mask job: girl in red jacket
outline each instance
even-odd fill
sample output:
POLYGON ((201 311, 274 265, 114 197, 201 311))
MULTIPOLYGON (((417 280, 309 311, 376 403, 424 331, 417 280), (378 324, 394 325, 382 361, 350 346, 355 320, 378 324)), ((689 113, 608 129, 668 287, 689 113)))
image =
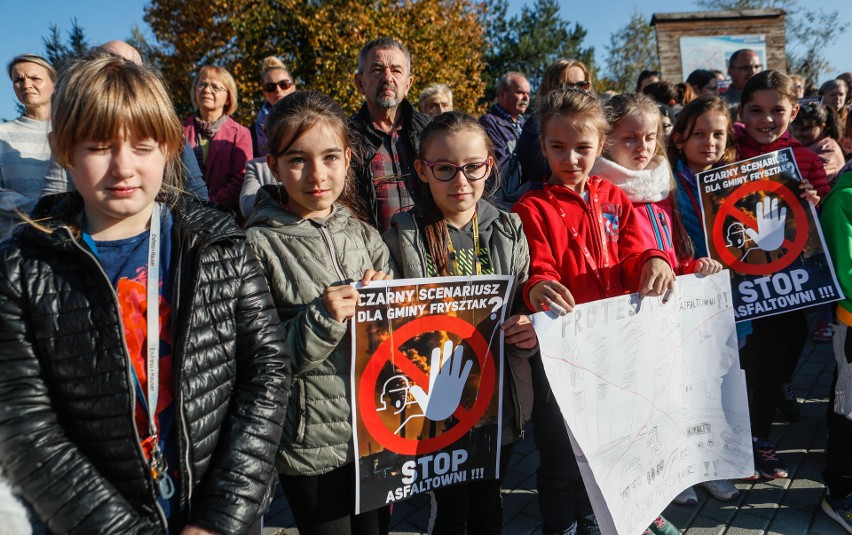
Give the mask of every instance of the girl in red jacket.
MULTIPOLYGON (((740 353, 741 365, 745 371, 749 390, 750 410, 756 473, 767 478, 786 478, 788 474, 785 464, 779 459, 769 438, 773 418, 786 373, 794 369, 806 341, 808 332, 804 311, 800 310, 753 320, 753 331, 740 353)), ((740 157, 744 159, 791 147, 803 179, 801 187, 807 190, 801 195, 816 204, 830 187, 821 161, 816 154, 804 148, 789 134, 789 127, 799 110, 794 82, 785 74, 772 70, 759 73, 750 79, 743 89, 739 113, 742 123, 735 124, 735 144, 740 157)))
MULTIPOLYGON (((541 145, 552 174, 541 190, 529 191, 512 209, 520 215, 530 248, 530 277, 523 290, 527 305, 537 311, 548 309, 562 313, 572 309, 575 304, 597 300, 638 290, 644 295, 660 295, 674 286, 675 275, 662 251, 645 247, 633 213, 632 204, 625 194, 611 183, 589 174, 595 161, 602 153, 608 126, 600 101, 585 91, 570 89, 553 91, 543 97, 540 105, 541 145)), ((541 462, 537 475, 537 486, 544 533, 585 533, 598 528, 574 458, 561 413, 552 394, 539 356, 530 360, 533 368, 535 437, 541 462)))

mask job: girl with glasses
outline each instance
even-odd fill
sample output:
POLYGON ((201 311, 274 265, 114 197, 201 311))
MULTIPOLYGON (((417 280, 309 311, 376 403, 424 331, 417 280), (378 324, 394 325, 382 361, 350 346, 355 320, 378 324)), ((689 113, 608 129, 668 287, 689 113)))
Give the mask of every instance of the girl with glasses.
MULTIPOLYGON (((528 278, 529 258, 528 247, 517 216, 500 211, 483 199, 486 181, 494 165, 492 145, 483 127, 471 116, 458 112, 447 112, 438 116, 423 130, 415 168, 421 184, 421 201, 410 211, 396 214, 384 238, 404 278, 460 275, 505 274, 515 276, 515 289, 521 289, 528 278)), ((506 397, 502 417, 503 425, 500 476, 498 480, 470 482, 435 490, 429 531, 433 534, 493 534, 502 532, 501 482, 509 462, 514 442, 522 436, 523 425, 530 417, 532 406, 531 372, 528 358, 537 350, 537 340, 522 300, 518 297, 510 306, 511 316, 503 324, 509 370, 504 376, 503 392, 506 397)))
POLYGON ((215 66, 206 66, 201 68, 193 83, 191 99, 196 111, 183 124, 185 136, 194 152, 208 189, 209 200, 224 206, 237 215, 237 220, 241 225, 244 221, 239 211, 239 198, 246 165, 252 153, 252 143, 250 131, 230 117, 238 108, 238 97, 236 83, 227 69, 215 66))

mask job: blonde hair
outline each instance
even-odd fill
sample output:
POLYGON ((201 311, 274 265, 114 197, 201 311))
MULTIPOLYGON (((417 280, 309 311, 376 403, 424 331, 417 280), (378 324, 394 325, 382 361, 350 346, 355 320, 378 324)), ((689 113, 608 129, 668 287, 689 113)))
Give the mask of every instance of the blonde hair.
MULTIPOLYGON (((647 114, 657 120, 657 140, 654 155, 664 157, 666 153, 664 132, 662 124, 662 116, 659 108, 652 98, 642 93, 628 93, 630 94, 617 95, 607 101, 605 109, 610 126, 609 133, 614 132, 625 119, 632 118, 636 119, 647 114)), ((611 159, 612 142, 610 141, 605 148, 604 155, 611 159)))
POLYGON ((233 77, 225 68, 217 66, 204 66, 199 71, 192 83, 191 100, 194 107, 198 108, 195 89, 199 80, 206 76, 215 80, 222 82, 228 95, 228 102, 225 108, 224 113, 231 116, 238 109, 238 93, 236 84, 233 77))
POLYGON ((265 79, 266 74, 273 70, 282 70, 290 74, 291 74, 282 60, 275 56, 269 56, 263 59, 261 76, 261 80, 265 79))
POLYGON ((155 140, 165 152, 167 161, 162 189, 157 199, 163 202, 173 202, 184 185, 180 155, 184 145, 183 130, 170 97, 160 76, 148 67, 128 62, 122 58, 108 56, 89 60, 77 59, 69 61, 60 73, 52 99, 53 158, 64 168, 74 168, 71 154, 76 143, 83 141, 104 141, 117 139, 124 128, 131 137, 155 140))
POLYGON ((553 90, 542 97, 539 106, 539 118, 541 130, 541 141, 544 141, 548 124, 552 118, 558 115, 573 117, 576 122, 575 128, 579 131, 588 129, 598 134, 602 144, 605 142, 609 127, 601 102, 589 92, 573 88, 553 90))
POLYGON ((7 66, 7 71, 10 79, 14 81, 12 71, 15 65, 22 63, 33 63, 46 69, 52 81, 56 82, 56 72, 54 67, 49 62, 49 61, 42 57, 34 54, 23 54, 15 57, 11 60, 7 66))

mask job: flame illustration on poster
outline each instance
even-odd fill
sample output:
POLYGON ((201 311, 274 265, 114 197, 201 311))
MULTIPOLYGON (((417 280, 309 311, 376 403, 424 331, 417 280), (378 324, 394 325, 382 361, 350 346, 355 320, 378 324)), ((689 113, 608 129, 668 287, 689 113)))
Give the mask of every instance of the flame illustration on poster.
POLYGON ((352 327, 352 382, 353 436, 356 454, 356 512, 371 510, 434 489, 480 479, 498 477, 502 405, 503 343, 500 325, 505 318, 507 301, 512 289, 512 277, 496 276, 452 277, 374 282, 358 289, 360 297, 352 327))

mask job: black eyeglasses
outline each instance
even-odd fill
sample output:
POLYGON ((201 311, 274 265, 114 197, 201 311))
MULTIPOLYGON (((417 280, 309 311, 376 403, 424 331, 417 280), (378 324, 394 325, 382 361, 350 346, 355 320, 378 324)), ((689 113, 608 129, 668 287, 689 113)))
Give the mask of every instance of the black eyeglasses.
POLYGON ((284 79, 278 82, 270 82, 263 84, 263 91, 271 93, 276 90, 276 87, 284 90, 288 89, 294 85, 293 81, 284 79))
POLYGON ((457 165, 446 162, 439 162, 433 163, 425 160, 421 160, 430 170, 435 179, 444 182, 448 182, 454 179, 459 171, 470 181, 475 181, 485 178, 489 173, 491 162, 490 158, 483 162, 474 162, 463 165, 457 165))

